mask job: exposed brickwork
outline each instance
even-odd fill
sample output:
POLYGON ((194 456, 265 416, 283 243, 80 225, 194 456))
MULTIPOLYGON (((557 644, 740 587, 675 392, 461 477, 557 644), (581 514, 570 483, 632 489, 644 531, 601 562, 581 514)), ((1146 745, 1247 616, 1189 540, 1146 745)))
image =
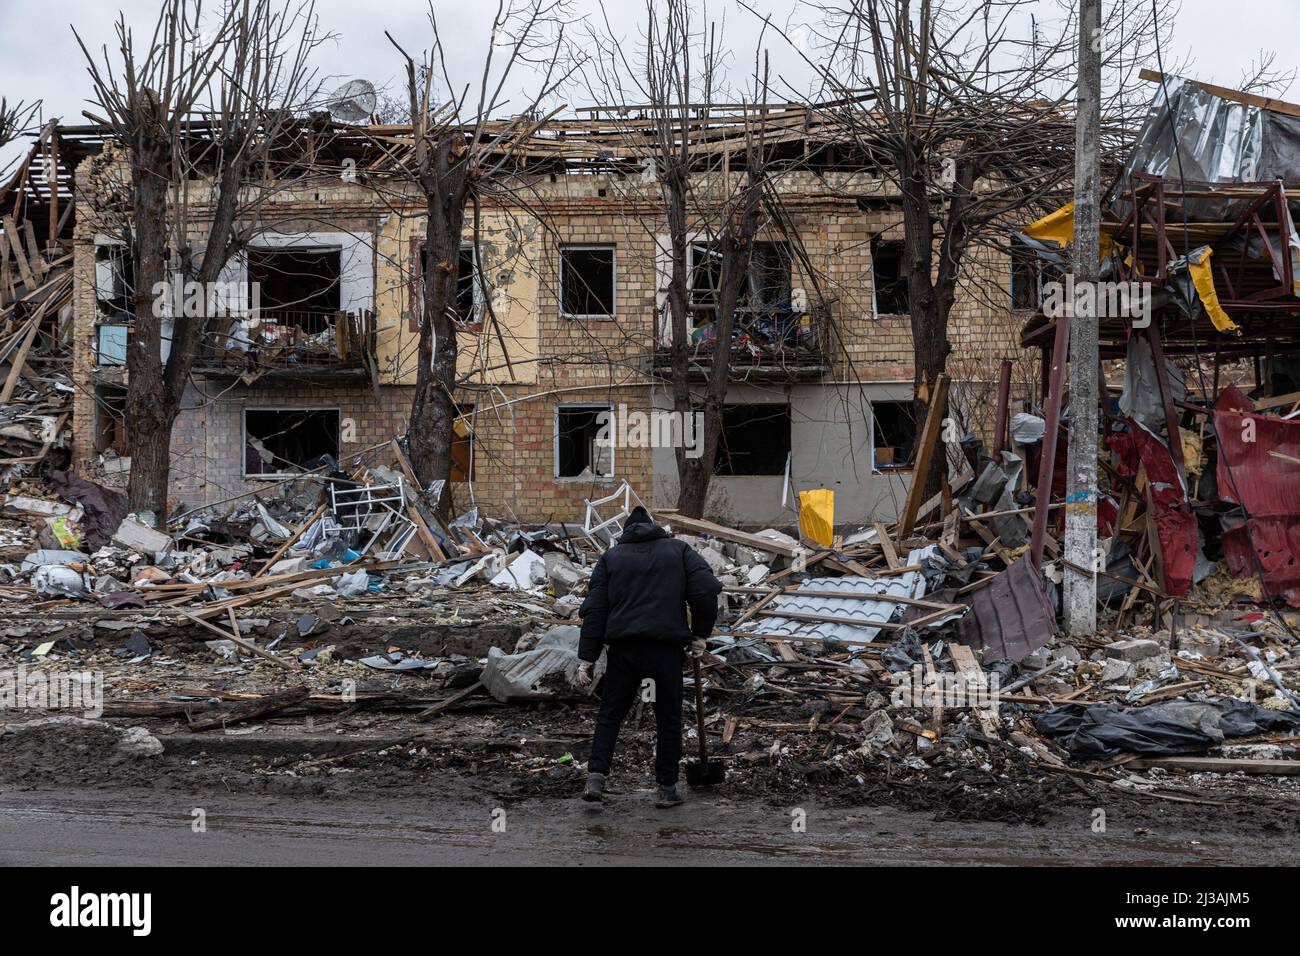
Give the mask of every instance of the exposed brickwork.
MULTIPOLYGON (((512 365, 506 366, 494 335, 466 333, 462 371, 473 374, 476 360, 492 370, 472 375, 456 397, 477 407, 473 499, 490 513, 530 519, 581 520, 585 500, 609 494, 626 478, 648 500, 653 487, 651 449, 616 449, 616 480, 564 480, 554 477, 556 405, 563 403, 626 403, 629 410, 650 410, 649 356, 658 336, 656 238, 668 230, 655 216, 653 187, 599 174, 533 184, 544 227, 523 227, 504 210, 483 211, 491 230, 489 281, 508 284, 501 317, 512 365), (612 244, 616 251, 616 315, 611 319, 572 318, 561 315, 557 275, 561 246, 612 244)), ((343 459, 405 432, 414 383, 409 281, 413 252, 423 226, 413 205, 400 216, 360 185, 325 185, 287 194, 264 213, 280 232, 352 231, 374 237, 380 380, 378 393, 367 383, 265 377, 247 385, 197 376, 173 435, 173 500, 190 506, 223 499, 258 486, 258 480, 244 478, 243 411, 249 408, 337 407, 346 426, 343 459)), ((873 316, 871 238, 902 239, 901 218, 895 207, 861 209, 856 197, 881 188, 851 177, 785 176, 779 184, 800 241, 791 287, 804 289, 811 303, 824 296, 834 321, 825 382, 911 384, 911 322, 907 316, 873 316)), ((1016 381, 1029 381, 1037 369, 1014 346, 1020 317, 1007 313, 1006 263, 982 250, 967 266, 951 325, 954 402, 976 430, 988 432, 999 360, 1016 356, 1016 381)), ((74 462, 79 472, 96 475, 94 391, 97 384, 121 382, 122 372, 94 369, 95 304, 94 221, 84 215, 77 233, 74 361, 75 397, 74 462)), ((457 506, 469 505, 471 488, 456 487, 457 506)), ((77 171, 79 189, 91 189, 86 168, 77 171)))

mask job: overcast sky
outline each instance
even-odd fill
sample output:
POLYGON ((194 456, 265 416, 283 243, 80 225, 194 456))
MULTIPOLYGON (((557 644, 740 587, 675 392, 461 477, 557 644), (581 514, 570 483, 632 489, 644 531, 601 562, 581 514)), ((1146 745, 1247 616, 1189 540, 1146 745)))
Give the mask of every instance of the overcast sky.
MULTIPOLYGON (((112 26, 119 8, 137 28, 137 36, 153 23, 160 0, 0 0, 0 94, 11 101, 43 99, 45 118, 58 116, 71 123, 81 122, 88 90, 83 60, 68 25, 73 24, 92 48, 113 41, 112 26)), ((1192 59, 1191 75, 1235 87, 1248 63, 1259 56, 1261 47, 1276 49, 1279 68, 1300 69, 1300 0, 1182 0, 1182 12, 1164 46, 1166 63, 1192 59)), ((387 28, 412 54, 429 45, 430 33, 424 0, 316 0, 322 24, 339 35, 319 57, 320 71, 339 81, 359 76, 397 92, 401 64, 382 32, 387 28)), ((470 80, 485 44, 492 0, 435 0, 454 69, 461 68, 470 80)), ((727 0, 711 0, 708 7, 713 18, 726 17, 727 46, 743 58, 751 58, 759 25, 756 17, 727 0)), ((606 7, 617 31, 635 44, 638 21, 645 15, 642 0, 608 0, 606 7)), ((772 73, 800 83, 806 76, 798 58, 778 36, 770 39, 772 73)), ((777 22, 806 19, 812 15, 805 6, 801 13, 794 0, 750 0, 753 7, 771 12, 777 22)), ((573 0, 573 20, 599 10, 596 0, 573 0)), ((1149 0, 1122 0, 1133 17, 1150 17, 1149 0)), ((1055 15, 1052 0, 1042 0, 1044 15, 1055 15)), ((1300 100, 1299 81, 1290 88, 1288 98, 1300 100)), ((1109 10, 1121 0, 1103 0, 1109 10)), ((568 101, 582 98, 573 92, 568 101)))

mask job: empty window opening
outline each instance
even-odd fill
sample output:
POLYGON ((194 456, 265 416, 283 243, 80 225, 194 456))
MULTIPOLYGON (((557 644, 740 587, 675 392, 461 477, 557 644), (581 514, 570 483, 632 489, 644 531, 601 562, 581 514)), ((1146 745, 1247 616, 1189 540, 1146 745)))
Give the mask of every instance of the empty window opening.
POLYGON ((690 302, 692 306, 707 307, 716 307, 721 279, 721 253, 716 244, 695 243, 690 246, 690 261, 689 265, 690 285, 690 302))
MULTIPOLYGON (((477 257, 473 244, 465 244, 460 247, 458 256, 453 321, 461 328, 467 331, 481 331, 483 310, 483 285, 479 278, 477 257)), ((423 278, 430 266, 426 246, 420 243, 409 294, 414 305, 413 315, 423 317, 424 305, 423 278)), ((412 331, 418 330, 418 325, 412 324, 412 331)))
POLYGON ((1013 239, 1010 254, 1011 273, 1010 278, 1011 308, 1017 311, 1036 311, 1041 303, 1041 272, 1039 260, 1035 252, 1022 242, 1013 239))
POLYGON ((555 474, 557 478, 607 478, 613 476, 613 445, 599 443, 598 439, 611 411, 611 406, 607 404, 593 405, 557 405, 555 441, 555 474))
MULTIPOLYGON (((791 297, 792 275, 792 256, 789 243, 781 241, 760 241, 754 243, 745 283, 740 290, 737 306, 743 309, 763 310, 779 308, 789 304, 791 297)), ((705 309, 716 307, 721 283, 721 249, 718 243, 694 243, 689 250, 690 305, 705 309)), ((695 317, 697 326, 701 321, 711 321, 712 314, 695 317)))
POLYGON ((479 322, 479 284, 477 280, 476 257, 474 247, 470 245, 460 247, 456 293, 456 317, 461 324, 467 326, 479 322))
POLYGON ((873 465, 877 470, 908 467, 916 443, 917 431, 913 402, 908 401, 872 401, 871 406, 874 429, 873 465))
POLYGON ((789 244, 785 242, 763 241, 754 243, 748 276, 747 299, 745 304, 754 309, 773 309, 789 305, 791 296, 792 257, 789 244))
POLYGON ((339 456, 339 435, 340 415, 337 409, 274 408, 270 409, 246 409, 244 413, 245 457, 245 476, 283 475, 312 470, 325 463, 322 458, 327 455, 336 461, 339 456))
POLYGON ((97 308, 101 321, 114 322, 128 322, 134 311, 133 299, 135 288, 134 261, 127 246, 121 242, 96 243, 96 292, 97 308))
POLYGON ((101 454, 111 451, 122 457, 129 453, 126 426, 126 389, 109 386, 101 386, 95 389, 94 440, 94 449, 96 454, 101 454))
POLYGON ((252 248, 248 249, 248 277, 252 288, 258 290, 261 319, 279 325, 298 328, 311 336, 334 326, 334 317, 341 309, 340 273, 342 252, 340 248, 307 247, 272 248, 252 248))
POLYGON ((450 479, 454 482, 474 481, 474 430, 475 417, 473 404, 460 404, 458 408, 458 415, 453 425, 453 432, 450 479))
POLYGON ((789 404, 767 403, 727 404, 723 406, 722 425, 715 464, 715 475, 727 477, 783 475, 791 449, 792 433, 791 411, 789 404))
POLYGON ((615 315, 615 250, 613 246, 572 246, 561 249, 561 306, 564 315, 572 317, 609 317, 615 315))
POLYGON ((908 314, 910 310, 907 278, 904 263, 904 244, 900 241, 884 241, 876 237, 872 243, 873 288, 876 314, 908 314))

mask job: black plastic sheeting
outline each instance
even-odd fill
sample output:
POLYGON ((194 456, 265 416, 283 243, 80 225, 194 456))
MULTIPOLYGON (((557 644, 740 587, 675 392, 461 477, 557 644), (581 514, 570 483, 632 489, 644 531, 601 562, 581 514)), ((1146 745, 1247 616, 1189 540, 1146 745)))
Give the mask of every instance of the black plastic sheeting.
POLYGON ((1244 701, 1226 698, 1206 701, 1175 700, 1138 708, 1124 708, 1111 705, 1064 705, 1038 716, 1034 723, 1040 732, 1054 739, 1077 757, 1094 758, 1129 753, 1172 755, 1201 752, 1230 738, 1275 731, 1300 732, 1300 711, 1275 711, 1244 701))

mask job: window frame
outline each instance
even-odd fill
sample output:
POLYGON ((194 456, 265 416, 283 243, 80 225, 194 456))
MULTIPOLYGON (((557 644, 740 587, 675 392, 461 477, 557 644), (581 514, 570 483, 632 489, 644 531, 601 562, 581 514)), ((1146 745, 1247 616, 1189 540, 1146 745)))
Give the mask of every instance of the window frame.
POLYGON ((564 243, 559 246, 558 260, 557 303, 560 317, 565 319, 604 320, 616 319, 618 313, 617 303, 618 287, 618 260, 617 245, 613 243, 564 243), (577 251, 608 251, 611 255, 611 264, 610 313, 568 313, 565 308, 565 291, 564 282, 566 253, 577 251))
POLYGON ((1015 314, 1033 314, 1041 310, 1043 301, 1043 264, 1031 246, 1012 237, 1008 257, 1008 309, 1015 314), (1016 281, 1018 264, 1026 266, 1032 271, 1035 281, 1031 305, 1021 306, 1016 303, 1017 289, 1016 281))
POLYGON ((457 403, 457 413, 453 425, 453 433, 451 455, 451 466, 453 473, 457 466, 456 449, 462 441, 466 449, 466 466, 462 477, 449 476, 452 482, 473 484, 475 477, 476 436, 475 431, 476 407, 474 403, 457 403), (463 440, 455 433, 455 422, 464 420, 468 434, 463 440))
MULTIPOLYGON (((410 279, 407 284, 407 299, 408 331, 419 333, 424 317, 423 280, 426 239, 419 237, 410 239, 411 251, 410 279)), ((454 323, 458 332, 479 333, 483 328, 487 299, 485 284, 481 279, 482 249, 471 240, 462 240, 458 253, 474 250, 474 318, 470 321, 463 321, 458 316, 454 323)), ((457 306, 460 299, 457 294, 457 306)))
POLYGON ((910 289, 905 271, 906 263, 906 240, 884 239, 881 234, 876 234, 871 241, 870 247, 871 257, 872 307, 873 319, 883 316, 907 316, 911 313, 910 289), (882 311, 880 307, 880 288, 882 284, 877 277, 877 265, 878 251, 881 246, 898 247, 899 276, 893 282, 901 287, 906 298, 905 311, 882 311))
MULTIPOLYGON (((795 406, 792 401, 724 401, 716 454, 721 459, 725 451, 730 458, 730 450, 727 445, 726 438, 727 429, 726 414, 728 408, 754 408, 775 410, 783 409, 788 426, 783 444, 786 452, 782 462, 788 461, 794 450, 795 406)), ((733 471, 723 472, 715 461, 713 468, 713 474, 717 480, 767 478, 782 477, 785 473, 784 464, 779 470, 768 472, 759 472, 737 473, 733 471)))
POLYGON ((561 416, 563 410, 573 410, 606 411, 610 413, 613 425, 614 406, 613 402, 557 402, 554 407, 553 420, 553 481, 564 483, 598 481, 612 481, 617 474, 616 455, 616 444, 612 439, 609 448, 609 474, 588 476, 576 475, 564 476, 559 473, 560 463, 561 416))
MULTIPOLYGON (((873 474, 910 473, 916 468, 910 459, 900 463, 894 462, 883 466, 877 461, 875 452, 877 447, 877 417, 875 409, 876 404, 891 405, 913 406, 913 419, 914 417, 914 400, 905 398, 881 398, 868 400, 870 428, 871 470, 873 474)), ((920 435, 919 425, 914 421, 913 443, 919 441, 920 435)))
POLYGON ((244 406, 240 409, 241 440, 240 447, 240 477, 244 480, 282 480, 287 477, 298 476, 302 473, 281 471, 252 474, 247 474, 247 454, 248 444, 247 413, 252 412, 324 412, 333 411, 338 416, 336 438, 336 460, 342 458, 342 442, 343 420, 341 404, 312 406, 266 406, 262 405, 244 406))

